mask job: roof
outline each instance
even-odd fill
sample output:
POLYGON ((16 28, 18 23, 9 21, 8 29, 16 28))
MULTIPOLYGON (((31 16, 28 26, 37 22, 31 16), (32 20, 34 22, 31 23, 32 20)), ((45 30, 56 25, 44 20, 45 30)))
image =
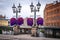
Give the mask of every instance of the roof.
POLYGON ((8 21, 10 19, 0 18, 0 20, 7 20, 8 21))
POLYGON ((46 3, 45 10, 50 8, 51 10, 52 7, 56 7, 60 6, 60 2, 56 2, 54 5, 54 1, 53 3, 47 4, 46 3))

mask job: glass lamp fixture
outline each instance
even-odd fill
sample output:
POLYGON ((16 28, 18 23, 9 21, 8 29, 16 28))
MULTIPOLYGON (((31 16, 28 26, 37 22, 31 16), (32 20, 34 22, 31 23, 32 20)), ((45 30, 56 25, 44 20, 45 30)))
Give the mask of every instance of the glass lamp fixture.
POLYGON ((31 8, 31 12, 33 12, 33 8, 34 6, 32 1, 30 7, 31 8))
POLYGON ((13 13, 15 13, 16 9, 15 4, 13 4, 12 9, 13 9, 13 13))
POLYGON ((37 8, 39 12, 39 10, 41 5, 38 1, 37 8))
POLYGON ((18 10, 19 14, 22 6, 20 4, 19 3, 18 10))

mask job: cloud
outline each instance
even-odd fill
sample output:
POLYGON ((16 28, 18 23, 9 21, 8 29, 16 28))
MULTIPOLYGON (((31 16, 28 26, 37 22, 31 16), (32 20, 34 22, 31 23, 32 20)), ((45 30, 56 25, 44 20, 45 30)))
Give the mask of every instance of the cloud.
MULTIPOLYGON (((19 3, 20 3, 22 7, 21 12, 22 13, 18 14, 25 18, 26 17, 30 17, 30 15, 34 15, 34 13, 31 13, 30 10, 30 6, 31 2, 33 2, 35 6, 38 2, 38 0, 0 0, 0 14, 4 15, 5 14, 9 19, 14 16, 16 15, 14 13, 13 15, 12 6, 14 2, 16 6, 17 7, 19 3)), ((37 12, 37 15, 41 15, 39 16, 44 17, 43 14, 44 16, 44 8, 47 2, 47 5, 49 3, 51 3, 56 0, 39 0, 39 1, 41 4, 40 12, 37 12)))

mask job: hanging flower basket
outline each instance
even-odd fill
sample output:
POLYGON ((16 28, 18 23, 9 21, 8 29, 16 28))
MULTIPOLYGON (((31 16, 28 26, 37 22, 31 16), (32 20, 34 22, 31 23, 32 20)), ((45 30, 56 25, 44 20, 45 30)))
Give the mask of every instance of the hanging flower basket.
POLYGON ((24 19, 22 18, 18 18, 17 21, 17 25, 22 25, 24 23, 24 19))
POLYGON ((32 26, 33 24, 33 18, 27 18, 27 24, 28 26, 32 26))
POLYGON ((37 25, 43 25, 43 18, 39 17, 38 19, 37 17, 37 25))
POLYGON ((12 26, 17 24, 16 20, 17 21, 15 18, 11 18, 10 21, 10 25, 12 26))

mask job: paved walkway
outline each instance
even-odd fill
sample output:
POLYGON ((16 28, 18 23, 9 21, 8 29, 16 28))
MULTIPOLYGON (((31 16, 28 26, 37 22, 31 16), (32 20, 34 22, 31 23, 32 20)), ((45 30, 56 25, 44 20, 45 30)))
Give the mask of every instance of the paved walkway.
POLYGON ((51 38, 39 37, 31 37, 30 35, 26 34, 22 34, 20 35, 0 35, 0 40, 60 40, 60 39, 55 38, 51 38))

